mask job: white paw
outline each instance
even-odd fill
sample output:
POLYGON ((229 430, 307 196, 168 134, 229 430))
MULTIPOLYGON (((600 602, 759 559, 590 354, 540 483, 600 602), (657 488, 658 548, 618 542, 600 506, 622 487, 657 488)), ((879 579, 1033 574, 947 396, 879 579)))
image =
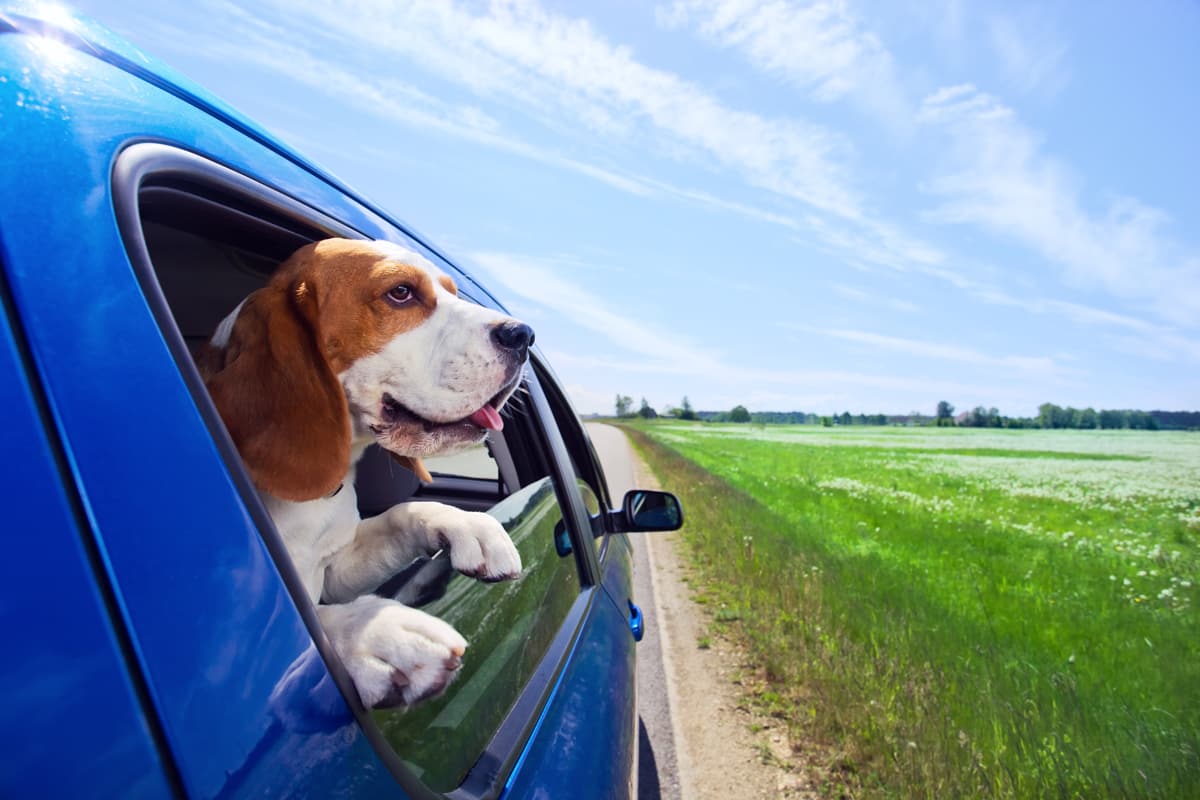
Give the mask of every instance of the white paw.
POLYGON ((513 579, 520 575, 522 567, 520 555, 508 534, 497 520, 483 512, 465 512, 454 509, 457 513, 436 528, 439 544, 448 547, 452 566, 458 571, 471 577, 490 582, 513 579))
POLYGON ((457 675, 467 643, 453 627, 435 617, 384 598, 366 595, 346 604, 318 606, 317 611, 327 635, 351 676, 364 706, 368 708, 381 708, 400 704, 411 705, 441 693, 457 675))

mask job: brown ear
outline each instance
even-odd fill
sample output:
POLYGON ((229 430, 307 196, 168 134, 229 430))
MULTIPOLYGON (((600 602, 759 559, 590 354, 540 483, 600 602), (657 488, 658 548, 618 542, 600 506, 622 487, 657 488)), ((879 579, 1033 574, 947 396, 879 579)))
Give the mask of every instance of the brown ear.
POLYGON ((407 469, 415 473, 420 481, 427 484, 433 482, 433 478, 419 458, 395 454, 388 451, 395 461, 407 469))
POLYGON ((316 347, 315 315, 305 313, 312 299, 280 280, 252 294, 242 306, 225 348, 206 355, 205 376, 208 390, 257 488, 281 499, 299 501, 320 498, 336 490, 348 472, 350 451, 349 415, 345 395, 329 364, 316 347))

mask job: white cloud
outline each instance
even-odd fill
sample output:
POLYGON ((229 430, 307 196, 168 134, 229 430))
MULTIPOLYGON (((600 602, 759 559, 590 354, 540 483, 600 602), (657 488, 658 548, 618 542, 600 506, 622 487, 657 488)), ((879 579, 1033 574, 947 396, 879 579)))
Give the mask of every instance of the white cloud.
MULTIPOLYGON (((796 231, 808 245, 814 240, 839 258, 885 265, 894 269, 940 264, 944 257, 938 249, 862 211, 836 154, 844 149, 840 137, 798 120, 775 120, 725 106, 697 86, 674 75, 641 65, 626 48, 612 46, 585 22, 549 14, 532 2, 494 3, 478 16, 448 0, 431 0, 394 7, 371 0, 353 0, 335 9, 322 4, 288 6, 293 25, 314 29, 313 37, 328 37, 332 46, 324 49, 238 7, 218 1, 219 13, 234 21, 235 37, 218 41, 196 41, 190 46, 207 56, 270 70, 387 121, 443 134, 593 179, 636 196, 664 195, 796 231), (507 131, 496 114, 473 104, 450 101, 392 76, 395 72, 324 57, 323 52, 345 54, 347 40, 374 65, 400 58, 478 93, 479 102, 507 101, 555 130, 580 117, 591 119, 589 108, 623 118, 661 136, 700 152, 702 164, 712 164, 711 154, 737 170, 740 179, 780 197, 805 202, 813 211, 798 215, 572 157, 507 131)), ((584 138, 595 151, 596 132, 613 135, 615 126, 604 124, 584 138)))
POLYGON ((944 200, 927 215, 936 222, 977 225, 1027 246, 1056 266, 1065 281, 1078 288, 1097 289, 1144 304, 1178 325, 1195 325, 1200 316, 1200 255, 1186 251, 1166 234, 1167 215, 1132 198, 1115 198, 1102 213, 1092 213, 1084 206, 1078 181, 1061 161, 1043 152, 1041 139, 1019 121, 1012 109, 969 84, 944 88, 924 99, 920 116, 922 123, 945 132, 951 145, 940 173, 924 185, 925 192, 944 200))
POLYGON ((474 252, 467 255, 469 261, 479 265, 495 283, 502 284, 510 295, 549 309, 600 336, 612 346, 644 358, 641 363, 651 370, 666 369, 696 374, 714 373, 721 367, 708 351, 645 323, 622 315, 608 308, 601 297, 562 277, 556 265, 532 258, 499 252, 474 252))
POLYGON ((613 45, 584 20, 549 12, 531 1, 495 2, 476 12, 450 0, 431 0, 398 4, 376 0, 353 0, 334 6, 323 2, 287 3, 287 14, 304 16, 330 40, 353 41, 370 50, 373 64, 385 64, 397 58, 469 90, 488 101, 509 103, 555 127, 581 121, 594 132, 626 134, 640 148, 657 142, 665 152, 683 153, 700 164, 728 169, 746 183, 851 220, 862 214, 844 163, 849 148, 841 136, 797 117, 775 119, 726 105, 696 84, 640 62, 628 48, 613 45))
POLYGON ((1021 371, 1049 375, 1057 372, 1057 365, 1052 358, 1041 356, 994 356, 969 347, 958 345, 909 339, 856 330, 805 328, 807 332, 839 339, 880 349, 928 359, 962 362, 978 365, 1010 368, 1021 371))
MULTIPOLYGON (((931 392, 957 396, 995 396, 1003 387, 984 387, 914 374, 894 375, 823 369, 797 369, 784 362, 769 368, 730 363, 712 350, 610 309, 602 297, 563 277, 562 265, 511 253, 479 252, 468 254, 468 260, 482 268, 492 285, 503 285, 507 297, 520 299, 509 304, 520 314, 524 303, 546 312, 542 323, 550 327, 538 340, 561 374, 606 375, 611 381, 616 376, 689 376, 703 378, 702 388, 713 398, 788 387, 806 393, 839 391, 845 393, 864 388, 915 395, 931 392), (592 355, 566 351, 554 346, 568 326, 583 327, 609 346, 592 349, 592 354, 618 351, 618 355, 592 355)), ((1026 364, 1015 358, 987 361, 1029 370, 1045 367, 1031 359, 1026 364)))
POLYGON ((282 35, 270 24, 240 9, 230 9, 229 13, 238 21, 238 41, 208 42, 201 46, 205 53, 266 69, 352 104, 366 114, 411 127, 434 131, 589 177, 624 192, 644 196, 657 191, 643 179, 572 158, 506 134, 498 120, 477 106, 450 103, 390 76, 356 72, 340 62, 319 56, 319 50, 299 47, 293 37, 282 35))
POLYGON ((865 291, 861 289, 843 284, 831 284, 830 288, 838 295, 848 300, 865 305, 883 307, 903 313, 915 313, 922 310, 919 306, 909 301, 893 297, 885 297, 865 291))
POLYGON ((738 50, 759 70, 782 78, 803 89, 820 102, 849 98, 895 123, 907 125, 911 115, 895 73, 892 56, 875 34, 865 28, 848 10, 845 3, 828 0, 806 3, 784 2, 780 0, 677 0, 669 7, 660 7, 656 13, 660 25, 669 28, 692 26, 703 38, 720 46, 738 50))
POLYGON ((988 42, 997 56, 1010 86, 1020 93, 1036 93, 1046 96, 1054 96, 1066 86, 1069 77, 1064 62, 1069 48, 1057 33, 1044 12, 1028 7, 1024 12, 1016 16, 998 15, 989 19, 987 25, 988 42))
POLYGON ((808 230, 832 254, 900 271, 914 270, 944 278, 954 278, 955 273, 940 267, 945 258, 944 253, 936 247, 910 237, 899 229, 887 223, 866 221, 858 225, 844 225, 825 217, 809 214, 802 218, 808 230))

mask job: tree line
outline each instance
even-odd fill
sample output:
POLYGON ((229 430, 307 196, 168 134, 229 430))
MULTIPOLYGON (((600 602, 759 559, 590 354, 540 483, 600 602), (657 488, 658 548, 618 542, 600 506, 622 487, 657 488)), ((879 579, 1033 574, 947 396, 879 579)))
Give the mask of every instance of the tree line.
POLYGON ((1010 417, 1001 415, 996 408, 978 407, 953 417, 953 407, 944 401, 938 405, 937 424, 953 424, 965 427, 1059 429, 1150 430, 1170 429, 1177 430, 1200 430, 1200 412, 1186 412, 1148 411, 1125 409, 1105 409, 1062 407, 1052 403, 1040 404, 1036 417, 1010 417), (951 422, 944 422, 950 416, 951 422), (943 407, 948 406, 948 413, 943 407))
POLYGON ((633 398, 618 393, 614 407, 618 417, 639 417, 650 419, 665 416, 683 420, 769 424, 809 424, 829 427, 852 425, 926 425, 1017 429, 1200 430, 1200 411, 1152 411, 1063 407, 1050 403, 1043 403, 1034 417, 1005 416, 994 407, 979 406, 956 415, 954 406, 947 401, 939 401, 932 416, 916 411, 901 415, 840 413, 823 415, 799 411, 779 412, 774 411, 750 412, 741 404, 728 411, 696 411, 685 395, 679 406, 668 407, 662 415, 643 397, 637 411, 633 407, 633 398))
POLYGON ((684 396, 680 405, 668 407, 664 415, 660 415, 643 396, 639 409, 633 411, 633 400, 630 396, 617 394, 615 403, 616 417, 627 418, 639 417, 647 419, 653 419, 663 416, 684 420, 694 420, 732 422, 751 422, 751 413, 743 406, 739 405, 727 412, 697 412, 692 406, 687 396, 684 396))

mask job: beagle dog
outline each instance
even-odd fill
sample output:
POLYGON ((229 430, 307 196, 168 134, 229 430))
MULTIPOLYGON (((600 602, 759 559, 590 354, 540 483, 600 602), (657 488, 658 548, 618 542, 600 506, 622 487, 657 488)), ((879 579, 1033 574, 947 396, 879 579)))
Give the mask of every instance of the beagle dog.
POLYGON ((342 659, 366 708, 413 703, 439 693, 456 677, 467 642, 450 625, 426 613, 369 593, 418 557, 448 548, 451 565, 459 572, 486 581, 513 579, 521 573, 521 557, 501 524, 488 515, 430 502, 407 502, 369 519, 359 519, 354 486, 356 462, 370 444, 378 443, 426 481, 432 480, 419 459, 476 444, 503 425, 499 411, 520 383, 534 332, 521 322, 458 297, 454 281, 421 255, 387 242, 329 239, 302 247, 278 268, 266 286, 248 296, 220 324, 197 360, 209 392, 292 558, 332 646, 342 659))

